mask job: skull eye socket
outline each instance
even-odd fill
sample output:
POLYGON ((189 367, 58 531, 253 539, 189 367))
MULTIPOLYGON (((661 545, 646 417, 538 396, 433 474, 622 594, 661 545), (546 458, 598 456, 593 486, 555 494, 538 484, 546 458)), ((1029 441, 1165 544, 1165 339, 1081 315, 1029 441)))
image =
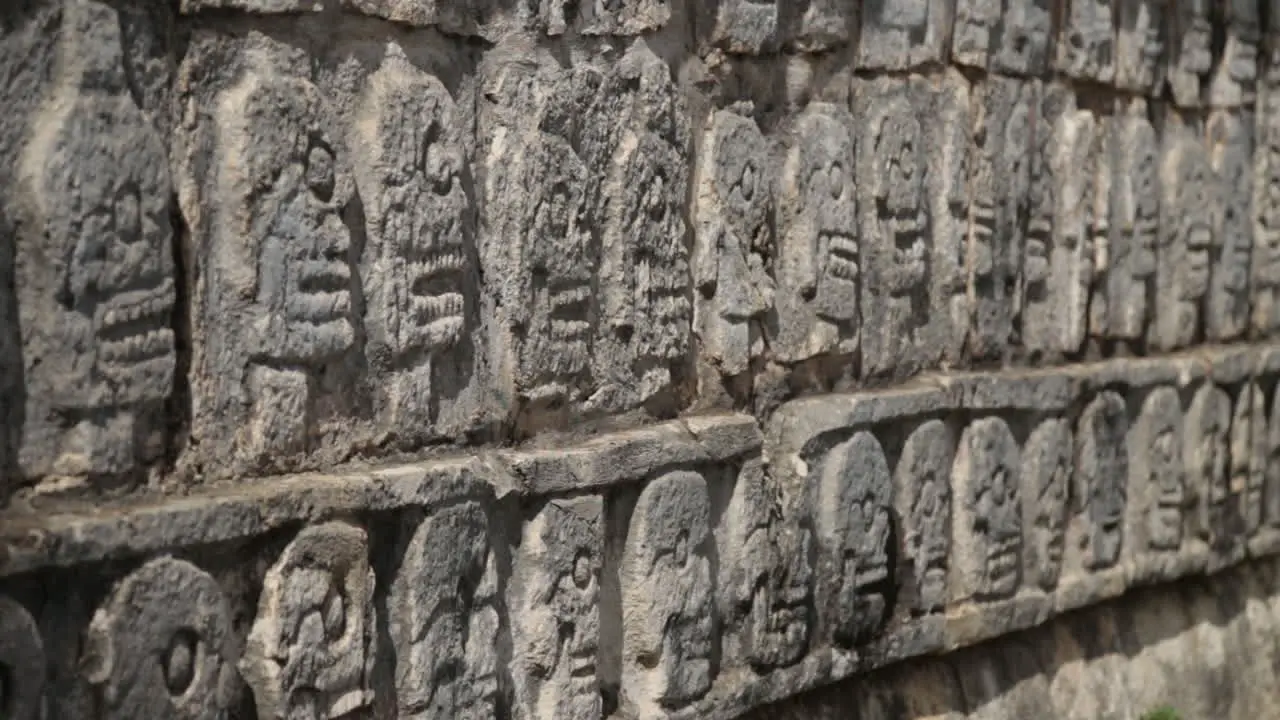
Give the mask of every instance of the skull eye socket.
MULTIPOLYGON (((194 681, 199 649, 199 638, 192 629, 182 629, 173 634, 164 656, 162 667, 165 685, 171 695, 180 696, 188 690, 194 681)), ((5 708, 5 700, 8 696, 7 677, 0 673, 0 709, 5 708)))
POLYGON ((313 144, 309 150, 305 169, 307 185, 311 192, 321 201, 328 202, 332 197, 335 186, 335 161, 332 151, 320 144, 313 144))

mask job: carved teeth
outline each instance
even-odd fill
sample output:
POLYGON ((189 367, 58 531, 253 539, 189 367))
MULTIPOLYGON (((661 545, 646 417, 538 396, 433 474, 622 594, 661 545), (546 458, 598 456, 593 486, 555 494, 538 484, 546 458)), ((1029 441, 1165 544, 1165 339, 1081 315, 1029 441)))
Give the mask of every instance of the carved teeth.
POLYGON ((465 256, 460 251, 433 253, 425 260, 413 263, 411 270, 414 277, 428 279, 432 279, 442 275, 452 274, 461 272, 466 266, 465 256))
POLYGON ((331 292, 347 290, 350 282, 350 269, 345 261, 325 259, 308 259, 302 261, 298 269, 299 287, 304 293, 311 292, 331 292))
POLYGON ((175 301, 175 293, 172 279, 165 278, 159 285, 152 289, 127 292, 116 295, 105 303, 98 326, 100 334, 109 334, 119 327, 146 320, 161 326, 167 326, 175 301))
POLYGON ((298 294, 289 299, 289 315, 292 319, 315 323, 323 323, 339 318, 345 318, 350 311, 351 303, 350 294, 345 291, 328 292, 312 291, 298 294))
POLYGON ((827 268, 830 275, 836 278, 856 282, 859 276, 858 253, 857 239, 846 235, 834 233, 825 233, 825 237, 828 249, 827 268))
POLYGON ((855 586, 862 587, 883 581, 888 577, 888 572, 886 567, 882 565, 875 565, 877 566, 858 570, 855 574, 855 586))

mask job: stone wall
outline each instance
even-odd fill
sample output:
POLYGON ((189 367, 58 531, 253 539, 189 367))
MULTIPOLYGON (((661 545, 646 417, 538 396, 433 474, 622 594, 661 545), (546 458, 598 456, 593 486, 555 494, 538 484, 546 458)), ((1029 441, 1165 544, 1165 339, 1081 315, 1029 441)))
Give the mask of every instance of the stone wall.
POLYGON ((50 718, 725 718, 887 665, 970 646, 1148 586, 1167 588, 1280 553, 1280 128, 1271 110, 1280 81, 1280 11, 1254 4, 1131 0, 686 0, 10 0, 0 14, 0 479, 0 709, 15 719, 50 718))

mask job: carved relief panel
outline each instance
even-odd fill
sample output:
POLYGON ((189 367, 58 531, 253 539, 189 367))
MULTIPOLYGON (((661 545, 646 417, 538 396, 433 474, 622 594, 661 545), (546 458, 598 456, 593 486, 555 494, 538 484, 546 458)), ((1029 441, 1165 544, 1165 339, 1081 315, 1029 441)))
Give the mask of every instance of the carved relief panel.
POLYGON ((1220 341, 1232 340, 1243 336, 1250 324, 1250 265, 1253 246, 1252 200, 1254 115, 1247 111, 1215 111, 1210 114, 1207 126, 1211 165, 1214 171, 1220 210, 1217 216, 1217 241, 1211 254, 1211 271, 1208 301, 1205 307, 1205 325, 1206 339, 1220 341))
POLYGON ((403 532, 407 540, 400 566, 389 590, 388 623, 396 657, 395 682, 399 717, 421 720, 444 720, 448 718, 493 718, 499 711, 499 686, 497 648, 499 628, 500 581, 492 540, 490 519, 480 501, 466 500, 424 512, 411 512, 406 516, 403 532))
POLYGON ((1105 391, 1098 394, 1084 409, 1078 421, 1075 442, 1075 491, 1071 494, 1078 499, 1082 529, 1079 548, 1082 554, 1084 569, 1099 570, 1116 565, 1124 542, 1124 522, 1128 497, 1129 461, 1127 439, 1129 425, 1125 399, 1113 391, 1105 391))
POLYGON ((334 720, 373 705, 372 674, 375 658, 374 573, 369 564, 368 534, 361 528, 341 522, 330 522, 303 528, 266 573, 255 618, 238 668, 253 693, 259 717, 267 720, 306 717, 334 720))
POLYGON ((1149 331, 1148 342, 1157 349, 1167 351, 1190 345, 1198 339, 1202 326, 1202 308, 1210 287, 1210 259, 1217 244, 1215 232, 1220 205, 1216 201, 1216 186, 1204 147, 1198 143, 1188 128, 1167 125, 1161 174, 1161 204, 1160 241, 1157 251, 1155 320, 1149 331))
POLYGON ((567 80, 538 65, 538 59, 511 61, 486 77, 484 93, 491 105, 481 108, 486 232, 481 235, 481 263, 486 277, 506 278, 506 282, 486 284, 487 301, 495 314, 490 326, 490 350, 495 356, 495 371, 506 392, 533 406, 555 406, 580 401, 589 390, 593 330, 598 312, 593 287, 600 251, 591 233, 586 194, 589 169, 570 142, 571 128, 554 106, 564 100, 567 80))
POLYGON ((1183 458, 1183 411, 1177 391, 1169 387, 1158 387, 1145 399, 1133 430, 1130 457, 1130 486, 1144 513, 1140 521, 1140 530, 1145 536, 1144 550, 1165 552, 1179 550, 1183 540, 1187 509, 1190 505, 1183 458))
POLYGON ((779 17, 781 6, 785 4, 784 0, 725 0, 721 2, 709 4, 702 12, 708 15, 706 19, 709 30, 707 41, 713 46, 730 53, 741 54, 761 54, 775 50, 779 40, 779 17))
POLYGON ((719 539, 721 614, 726 626, 724 636, 726 662, 750 667, 762 674, 797 662, 804 656, 811 627, 813 568, 810 555, 813 539, 807 518, 786 511, 768 483, 760 459, 749 459, 741 470, 725 515, 725 530, 719 539))
POLYGON ((191 181, 207 183, 207 199, 184 198, 184 210, 196 227, 197 252, 208 260, 196 268, 192 373, 205 380, 194 384, 193 434, 231 471, 284 466, 316 445, 322 435, 320 407, 321 379, 352 350, 356 335, 352 308, 350 234, 341 217, 353 191, 341 147, 329 131, 329 107, 317 88, 302 77, 287 75, 285 58, 255 56, 249 67, 212 102, 212 166, 206 178, 196 166, 186 166, 191 181))
POLYGON ((972 599, 985 600, 1012 597, 1021 583, 1022 554, 1022 509, 1019 448, 1006 423, 999 418, 986 417, 975 420, 966 427, 960 438, 952 475, 955 489, 952 562, 952 599, 958 602, 972 599))
POLYGON ((1049 38, 1051 31, 1050 3, 1045 0, 1034 0, 1004 3, 979 0, 957 0, 951 50, 952 60, 959 64, 1000 73, 1015 75, 1039 75, 1045 70, 1048 59, 1049 38))
POLYGON ((857 22, 858 6, 843 0, 809 0, 803 3, 779 3, 779 22, 781 34, 789 49, 807 53, 816 53, 836 49, 853 41, 859 30, 857 22))
POLYGON ((924 421, 908 436, 893 476, 896 514, 903 524, 901 545, 905 554, 901 566, 911 568, 911 577, 905 579, 912 591, 908 593, 910 610, 918 615, 943 611, 947 598, 947 586, 950 563, 952 498, 951 477, 955 443, 954 432, 939 419, 924 421))
POLYGON ((1026 539, 1024 572, 1028 580, 1046 592, 1053 591, 1062 573, 1068 516, 1068 497, 1073 479, 1073 439, 1069 423, 1060 419, 1048 419, 1039 423, 1031 433, 1023 450, 1021 471, 1023 506, 1023 523, 1026 539))
POLYGON ((611 129, 617 135, 593 144, 600 156, 587 155, 588 165, 594 173, 604 168, 594 209, 602 241, 600 277, 611 279, 600 286, 600 320, 593 353, 598 385, 607 385, 620 404, 635 405, 672 390, 674 369, 686 361, 691 350, 692 294, 685 216, 690 148, 689 113, 665 63, 644 45, 635 45, 602 84, 594 97, 601 114, 590 121, 611 129))
POLYGON ((823 622, 835 643, 851 646, 868 642, 882 629, 892 613, 896 540, 893 517, 893 480, 883 448, 874 435, 866 431, 858 431, 848 440, 832 448, 821 462, 815 525, 822 547, 819 574, 818 606, 829 611, 823 622))
MULTIPOLYGON (((972 198, 970 173, 975 161, 971 146, 970 121, 970 89, 968 81, 957 70, 946 71, 931 94, 928 116, 936 119, 930 136, 928 174, 930 193, 930 220, 932 241, 929 288, 930 345, 932 349, 927 359, 931 362, 940 357, 941 366, 956 366, 961 363, 969 337, 975 300, 970 294, 969 270, 970 252, 970 206, 972 198)), ((1019 131, 1015 126, 1011 131, 1015 139, 1019 131)), ((1009 170, 1016 175, 1017 168, 1009 170)))
POLYGON ((45 716, 45 703, 44 696, 47 662, 43 641, 35 620, 21 604, 6 596, 0 594, 0 677, 4 678, 3 709, 11 720, 42 720, 45 716))
POLYGON ((1055 69, 1072 78, 1110 84, 1115 78, 1115 50, 1116 34, 1113 4, 1119 0, 1069 0, 1065 6, 1060 35, 1056 44, 1057 52, 1054 65, 1055 69))
POLYGON ((772 282, 765 273, 763 254, 772 243, 768 221, 770 184, 764 165, 769 156, 765 139, 752 119, 722 109, 709 117, 696 174, 696 197, 694 201, 695 247, 693 270, 695 289, 694 324, 701 341, 703 353, 717 364, 724 375, 737 375, 747 370, 751 360, 764 351, 760 323, 773 301, 772 282))
POLYGON ((1032 352, 1052 357, 1079 352, 1087 335, 1090 301, 1095 270, 1096 236, 1105 222, 1105 205, 1098 200, 1105 190, 1100 184, 1103 169, 1098 123, 1092 112, 1068 106, 1046 121, 1048 134, 1042 149, 1042 176, 1029 230, 1023 268, 1024 280, 1021 339, 1024 346, 1032 352))
POLYGON ((855 88, 857 116, 866 118, 864 136, 858 140, 855 177, 860 178, 858 204, 862 277, 860 284, 862 361, 865 374, 905 373, 928 365, 939 348, 930 323, 945 317, 945 310, 936 316, 931 313, 930 264, 934 259, 928 187, 926 179, 928 142, 921 114, 929 105, 924 84, 892 78, 881 78, 864 82, 855 88))
POLYGON ((1185 417, 1182 447, 1188 487, 1197 499, 1196 531, 1198 535, 1213 546, 1218 547, 1230 542, 1230 528, 1233 523, 1228 459, 1229 448, 1228 439, 1232 409, 1230 400, 1225 391, 1211 383, 1207 383, 1197 390, 1185 417))
POLYGON ((1221 52, 1210 77, 1207 90, 1207 101, 1212 107, 1233 107, 1254 102, 1259 60, 1262 43, 1262 25, 1260 13, 1261 0, 1227 0, 1216 5, 1219 23, 1224 27, 1225 39, 1221 52))
POLYGON ((233 672, 230 656, 231 614, 227 599, 215 579, 188 562, 165 556, 148 562, 121 580, 105 603, 95 614, 87 632, 82 664, 86 677, 97 692, 103 720, 149 717, 166 717, 187 720, 216 720, 226 716, 230 703, 226 673, 233 672))
POLYGON ((604 539, 601 498, 594 496, 550 499, 532 520, 526 524, 512 582, 514 602, 513 629, 516 693, 523 718, 537 719, 593 720, 602 716, 601 697, 596 667, 600 633, 600 578, 604 539))
POLYGON ((1243 522, 1243 531, 1249 536, 1259 530, 1263 522, 1266 463, 1266 435, 1267 431, 1265 399, 1259 385, 1249 381, 1241 390, 1236 400, 1231 421, 1230 450, 1230 476, 1229 485, 1239 504, 1239 512, 1243 522))
POLYGON ((863 3, 860 10, 861 39, 858 52, 858 67, 870 70, 903 70, 942 60, 944 47, 950 30, 950 6, 941 0, 871 0, 863 3))
POLYGON ((1164 83, 1166 70, 1166 52, 1169 44, 1170 16, 1173 12, 1167 0, 1117 0, 1117 27, 1115 69, 1115 85, 1119 88, 1151 96, 1158 95, 1164 83))
POLYGON ((716 671, 713 661, 715 587, 708 554, 710 538, 710 504, 706 480, 694 471, 672 471, 647 483, 633 511, 620 569, 623 616, 623 649, 622 694, 646 716, 682 707, 704 696, 710 689, 716 671))
POLYGON ((1167 76, 1174 104, 1183 107, 1199 107, 1202 102, 1202 86, 1206 84, 1212 67, 1213 30, 1209 14, 1210 0, 1170 0, 1171 32, 1167 76))
POLYGON ((169 177, 166 145, 147 111, 136 103, 130 74, 139 70, 122 34, 125 21, 111 5, 83 0, 66 4, 58 57, 59 78, 46 99, 18 161, 16 186, 24 196, 11 219, 22 222, 16 240, 14 281, 26 388, 18 461, 23 474, 76 476, 125 474, 161 457, 165 443, 164 405, 173 387, 176 360, 171 326, 175 300, 169 177))
POLYGON ((814 103, 798 118, 791 134, 791 143, 782 170, 776 213, 778 239, 776 308, 778 317, 770 343, 774 356, 784 362, 795 362, 826 354, 854 355, 858 349, 861 312, 859 301, 864 255, 860 249, 854 165, 854 119, 848 112, 826 103, 814 103))
POLYGON ((1280 44, 1273 42, 1260 65, 1262 74, 1257 105, 1257 123, 1253 186, 1254 248, 1251 261, 1252 273, 1252 328, 1258 335, 1270 337, 1280 330, 1280 44))
POLYGON ((383 65, 369 78, 354 125, 355 177, 364 209, 367 241, 362 258, 361 279, 366 300, 371 363, 388 374, 380 400, 386 427, 402 436, 429 430, 469 378, 470 334, 475 318, 475 219, 466 188, 467 159, 464 155, 460 112, 441 81, 416 69, 405 59, 389 54, 383 65))
POLYGON ((1097 272, 1103 275, 1093 299, 1094 335, 1135 344, 1145 338, 1149 314, 1155 309, 1149 307, 1148 298, 1154 295, 1160 212, 1159 146, 1154 129, 1146 117, 1147 107, 1144 101, 1135 99, 1128 103, 1107 129, 1108 156, 1112 163, 1111 174, 1109 221, 1105 224, 1108 234, 1104 248, 1094 253, 1097 260, 1097 272))
POLYGON ((1271 526, 1280 525, 1280 388, 1277 388, 1271 399, 1266 440, 1266 448, 1264 488, 1264 522, 1271 526))

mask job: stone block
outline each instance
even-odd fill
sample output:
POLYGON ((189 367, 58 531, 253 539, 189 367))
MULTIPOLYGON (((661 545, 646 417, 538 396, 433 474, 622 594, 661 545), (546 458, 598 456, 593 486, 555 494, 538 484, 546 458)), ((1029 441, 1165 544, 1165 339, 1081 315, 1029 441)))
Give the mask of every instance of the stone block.
POLYGON ((862 4, 860 12, 861 31, 857 60, 858 68, 870 70, 905 70, 943 62, 944 50, 950 31, 950 6, 942 0, 870 0, 862 4))
POLYGON ((1035 76, 1042 75, 1048 66, 1051 26, 1051 3, 1041 0, 1003 4, 986 0, 957 0, 951 42, 951 60, 958 64, 1003 74, 1035 76))

